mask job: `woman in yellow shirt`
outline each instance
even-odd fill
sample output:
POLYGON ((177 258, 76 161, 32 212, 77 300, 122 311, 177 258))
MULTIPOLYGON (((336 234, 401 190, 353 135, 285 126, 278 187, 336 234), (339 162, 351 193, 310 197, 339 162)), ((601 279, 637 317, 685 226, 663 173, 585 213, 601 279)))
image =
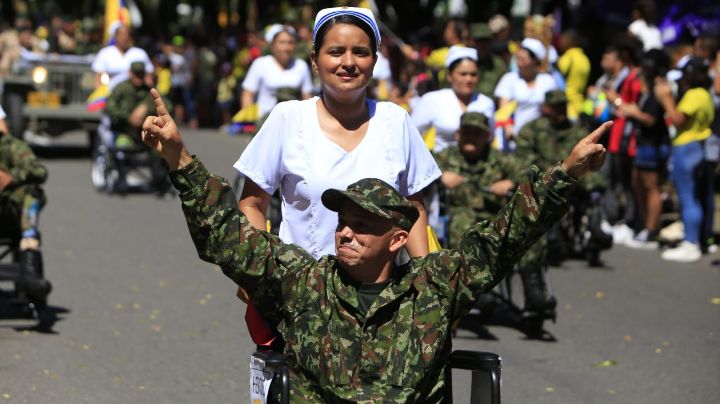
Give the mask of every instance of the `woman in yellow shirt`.
POLYGON ((707 89, 711 84, 706 59, 693 58, 685 65, 679 85, 682 96, 679 103, 675 103, 670 87, 666 81, 660 79, 655 86, 655 94, 666 112, 666 116, 677 129, 677 135, 672 141, 672 148, 670 162, 671 178, 675 186, 680 204, 681 216, 684 227, 684 239, 679 246, 663 252, 662 259, 681 262, 696 262, 702 255, 700 248, 700 229, 703 217, 702 205, 698 195, 698 184, 702 182, 697 178, 696 171, 704 159, 704 141, 711 136, 710 126, 714 118, 715 111, 712 97, 707 89))

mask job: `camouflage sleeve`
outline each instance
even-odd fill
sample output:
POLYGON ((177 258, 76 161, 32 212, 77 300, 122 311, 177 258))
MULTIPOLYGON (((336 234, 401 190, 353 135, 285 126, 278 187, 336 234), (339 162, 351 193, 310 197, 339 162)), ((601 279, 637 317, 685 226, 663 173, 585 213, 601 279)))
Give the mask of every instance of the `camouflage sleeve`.
MULTIPOLYGON (((191 164, 179 170, 170 173, 171 181, 179 192, 189 231, 201 259, 219 266, 225 275, 247 290, 262 313, 272 314, 282 307, 282 279, 285 273, 293 274, 301 270, 288 265, 288 260, 283 260, 281 264, 277 256, 280 249, 284 246, 278 238, 270 233, 256 230, 239 210, 232 190, 225 179, 217 176, 212 176, 198 159, 194 158, 191 164)), ((295 246, 285 246, 283 254, 288 254, 286 250, 295 246)), ((298 265, 307 263, 297 259, 298 265)))
POLYGON ((24 142, 15 138, 10 144, 10 154, 13 160, 7 165, 8 171, 13 178, 13 183, 17 186, 31 184, 43 184, 47 178, 48 173, 46 167, 41 164, 28 145, 24 142))
POLYGON ((499 282, 523 255, 567 210, 567 203, 564 196, 576 181, 557 165, 543 173, 534 165, 522 181, 513 197, 493 219, 478 223, 471 227, 463 236, 456 251, 451 251, 451 256, 456 255, 460 263, 451 283, 455 291, 454 318, 464 315, 470 308, 479 294, 490 289, 499 282))

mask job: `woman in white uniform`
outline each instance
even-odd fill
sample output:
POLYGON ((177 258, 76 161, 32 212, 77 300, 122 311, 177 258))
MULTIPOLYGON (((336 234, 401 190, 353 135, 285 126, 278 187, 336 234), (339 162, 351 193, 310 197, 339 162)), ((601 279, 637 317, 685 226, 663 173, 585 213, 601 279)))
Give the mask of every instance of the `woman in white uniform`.
POLYGON ((456 143, 455 132, 460 128, 460 118, 462 114, 469 111, 482 113, 492 120, 495 110, 493 101, 488 97, 476 91, 479 75, 477 51, 473 48, 454 46, 449 49, 445 64, 447 71, 447 78, 450 88, 429 92, 422 97, 412 112, 412 119, 414 124, 422 134, 431 127, 435 127, 435 140, 433 152, 438 153, 447 147, 456 143))
POLYGON ((541 116, 541 106, 544 101, 545 93, 557 88, 556 80, 549 74, 540 72, 540 67, 547 54, 546 47, 539 40, 532 38, 526 38, 521 42, 520 47, 516 53, 516 61, 519 71, 506 73, 501 79, 496 87, 494 95, 498 98, 498 109, 513 101, 517 102, 513 124, 504 126, 505 140, 511 140, 525 124, 541 116))
MULTIPOLYGON (((282 222, 279 235, 284 242, 297 244, 317 258, 327 254, 335 254, 334 233, 337 227, 337 214, 326 209, 321 202, 321 193, 328 188, 342 188, 362 178, 375 177, 383 180, 411 199, 420 212, 420 217, 412 229, 407 247, 410 256, 422 256, 428 253, 427 222, 421 191, 439 177, 441 173, 405 110, 390 102, 378 102, 366 97, 367 87, 371 79, 380 39, 379 30, 372 13, 366 9, 343 7, 320 10, 316 18, 314 29, 314 45, 311 55, 312 67, 322 83, 322 95, 303 101, 288 101, 277 105, 234 166, 246 178, 239 204, 241 210, 256 228, 265 228, 265 215, 272 193, 279 188, 282 196, 282 222)), ((249 324, 251 337, 254 333, 253 326, 249 324)))
POLYGON ((312 91, 312 82, 309 68, 306 62, 294 57, 295 47, 295 30, 290 26, 278 24, 274 24, 267 29, 265 39, 271 46, 271 54, 260 57, 252 63, 242 85, 241 103, 243 108, 258 102, 258 115, 262 117, 269 113, 278 102, 278 93, 283 93, 280 98, 293 99, 308 99, 312 91))
POLYGON ((129 28, 121 23, 118 22, 110 28, 112 34, 113 42, 99 51, 94 60, 91 67, 96 74, 96 87, 101 84, 101 77, 103 73, 107 74, 109 78, 108 86, 111 91, 118 84, 129 79, 130 64, 133 62, 139 61, 145 63, 146 82, 150 87, 152 84, 152 74, 155 69, 147 54, 143 49, 132 46, 132 37, 129 28))

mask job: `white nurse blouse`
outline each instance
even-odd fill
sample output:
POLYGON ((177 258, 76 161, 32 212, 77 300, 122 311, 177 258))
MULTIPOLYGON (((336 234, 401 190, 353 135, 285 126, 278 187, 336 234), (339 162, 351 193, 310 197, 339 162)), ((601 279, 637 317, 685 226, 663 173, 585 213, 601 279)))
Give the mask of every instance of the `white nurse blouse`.
POLYGON ((329 188, 343 189, 362 178, 378 178, 390 184, 404 196, 409 196, 417 193, 441 176, 441 172, 404 109, 392 103, 367 99, 370 115, 369 125, 363 140, 351 151, 346 151, 327 137, 320 129, 317 112, 318 96, 308 100, 283 102, 276 106, 234 166, 237 171, 253 181, 268 194, 273 194, 278 187, 281 191, 283 220, 279 230, 280 237, 284 242, 296 244, 317 258, 329 254, 335 254, 334 233, 337 226, 337 214, 325 208, 321 201, 322 192, 329 188))

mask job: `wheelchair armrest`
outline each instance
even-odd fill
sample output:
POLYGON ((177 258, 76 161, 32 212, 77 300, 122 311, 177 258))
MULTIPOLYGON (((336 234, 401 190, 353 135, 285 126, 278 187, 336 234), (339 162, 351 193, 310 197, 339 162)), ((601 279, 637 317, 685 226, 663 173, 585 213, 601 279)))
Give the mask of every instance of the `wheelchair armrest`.
POLYGON ((500 404, 501 400, 500 389, 501 391, 501 358, 496 354, 488 352, 476 351, 456 350, 451 353, 448 365, 446 368, 446 394, 448 401, 452 402, 452 369, 472 370, 471 395, 471 403, 479 402, 483 403, 500 404))
POLYGON ((499 369, 501 366, 501 360, 500 356, 494 353, 478 351, 456 350, 451 353, 449 364, 451 368, 457 369, 474 370, 484 370, 499 369))
POLYGON ((275 351, 269 350, 267 351, 258 351, 254 352, 252 356, 259 359, 263 361, 266 367, 277 369, 286 366, 283 354, 275 351))

